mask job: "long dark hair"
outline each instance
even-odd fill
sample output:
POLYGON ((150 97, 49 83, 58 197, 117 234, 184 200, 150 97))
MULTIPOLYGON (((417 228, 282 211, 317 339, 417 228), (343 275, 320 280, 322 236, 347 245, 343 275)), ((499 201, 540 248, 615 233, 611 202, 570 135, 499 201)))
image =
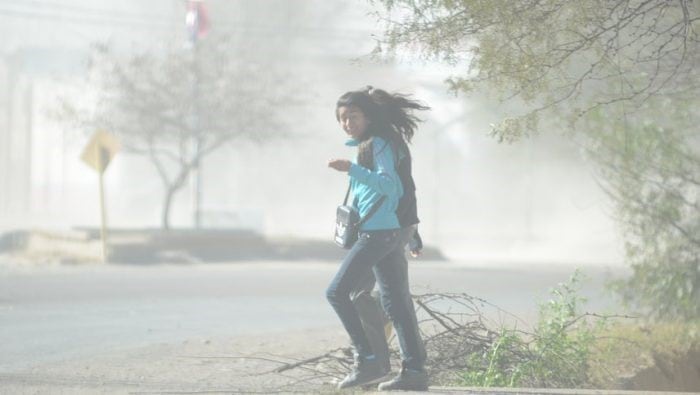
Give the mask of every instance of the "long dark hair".
POLYGON ((427 110, 431 108, 411 99, 409 95, 397 93, 391 94, 383 90, 368 86, 360 90, 347 92, 338 99, 336 106, 336 117, 339 121, 338 109, 342 107, 355 106, 363 112, 368 121, 367 129, 358 148, 358 164, 368 168, 373 168, 373 158, 372 143, 373 137, 378 136, 392 144, 398 160, 399 150, 410 157, 410 152, 407 145, 411 143, 418 122, 423 122, 411 112, 415 110, 427 110))

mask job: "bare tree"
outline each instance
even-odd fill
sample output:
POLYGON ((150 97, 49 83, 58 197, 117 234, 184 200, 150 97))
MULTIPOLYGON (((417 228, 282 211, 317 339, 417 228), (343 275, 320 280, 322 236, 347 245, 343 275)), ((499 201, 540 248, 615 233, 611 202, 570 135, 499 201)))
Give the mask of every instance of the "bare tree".
POLYGON ((186 184, 189 174, 196 169, 203 158, 235 139, 247 139, 261 142, 286 135, 278 117, 277 106, 295 101, 288 76, 255 54, 254 48, 223 39, 212 39, 200 41, 194 49, 170 48, 160 53, 152 52, 129 56, 120 56, 106 46, 96 46, 91 62, 89 85, 97 91, 98 101, 95 109, 81 109, 70 103, 65 103, 64 115, 85 130, 104 129, 117 135, 128 152, 146 156, 156 169, 164 188, 162 215, 162 228, 169 229, 169 214, 174 195, 186 184))

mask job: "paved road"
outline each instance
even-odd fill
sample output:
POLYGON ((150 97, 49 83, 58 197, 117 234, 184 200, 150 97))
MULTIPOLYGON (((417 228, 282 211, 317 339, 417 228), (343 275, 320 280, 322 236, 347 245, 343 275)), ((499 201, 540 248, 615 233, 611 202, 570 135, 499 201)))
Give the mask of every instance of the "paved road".
MULTIPOLYGON (((324 262, 268 262, 217 264, 130 266, 126 265, 56 266, 28 266, 0 262, 0 372, 12 372, 38 363, 108 351, 195 338, 275 332, 293 329, 341 325, 324 298, 324 291, 335 271, 336 264, 324 262)), ((537 302, 545 300, 551 287, 567 279, 575 268, 562 266, 475 267, 457 262, 419 262, 411 262, 412 289, 414 293, 433 291, 465 292, 485 299, 529 321, 536 316, 537 302)), ((603 291, 603 284, 609 275, 620 276, 623 271, 593 267, 582 270, 589 278, 583 285, 582 295, 589 297, 588 311, 614 310, 613 304, 603 291)))

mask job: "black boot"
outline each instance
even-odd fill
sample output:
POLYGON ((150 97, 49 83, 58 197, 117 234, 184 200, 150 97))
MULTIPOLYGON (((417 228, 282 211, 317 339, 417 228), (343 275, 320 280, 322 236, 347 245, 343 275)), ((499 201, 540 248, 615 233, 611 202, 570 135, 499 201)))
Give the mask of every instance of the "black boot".
POLYGON ((351 371, 338 385, 338 389, 347 388, 357 386, 361 386, 375 383, 386 376, 389 372, 382 365, 377 358, 366 359, 366 358, 357 356, 351 371))
POLYGON ((387 328, 391 331, 391 325, 389 320, 384 313, 377 296, 373 293, 365 291, 352 296, 352 301, 360 317, 364 330, 373 352, 382 367, 387 373, 391 370, 390 363, 390 354, 387 339, 387 328))
POLYGON ((390 391, 394 390, 411 391, 428 391, 428 378, 427 373, 423 370, 415 370, 403 368, 399 374, 391 380, 383 383, 379 384, 378 389, 380 391, 390 391))

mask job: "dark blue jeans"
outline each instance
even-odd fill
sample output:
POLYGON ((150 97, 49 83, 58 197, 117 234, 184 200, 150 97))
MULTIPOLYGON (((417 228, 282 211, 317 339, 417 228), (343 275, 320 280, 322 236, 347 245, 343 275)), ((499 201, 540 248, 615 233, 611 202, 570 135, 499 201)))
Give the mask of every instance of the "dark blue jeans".
POLYGON ((426 358, 426 354, 418 328, 416 315, 410 293, 408 281, 408 266, 405 254, 405 245, 412 234, 413 228, 402 229, 362 232, 358 241, 347 254, 327 291, 327 298, 337 313, 350 337, 359 356, 367 356, 373 354, 365 333, 359 316, 351 300, 351 295, 365 289, 374 287, 375 278, 379 288, 382 306, 393 324, 398 338, 401 351, 403 367, 422 371, 426 358))

